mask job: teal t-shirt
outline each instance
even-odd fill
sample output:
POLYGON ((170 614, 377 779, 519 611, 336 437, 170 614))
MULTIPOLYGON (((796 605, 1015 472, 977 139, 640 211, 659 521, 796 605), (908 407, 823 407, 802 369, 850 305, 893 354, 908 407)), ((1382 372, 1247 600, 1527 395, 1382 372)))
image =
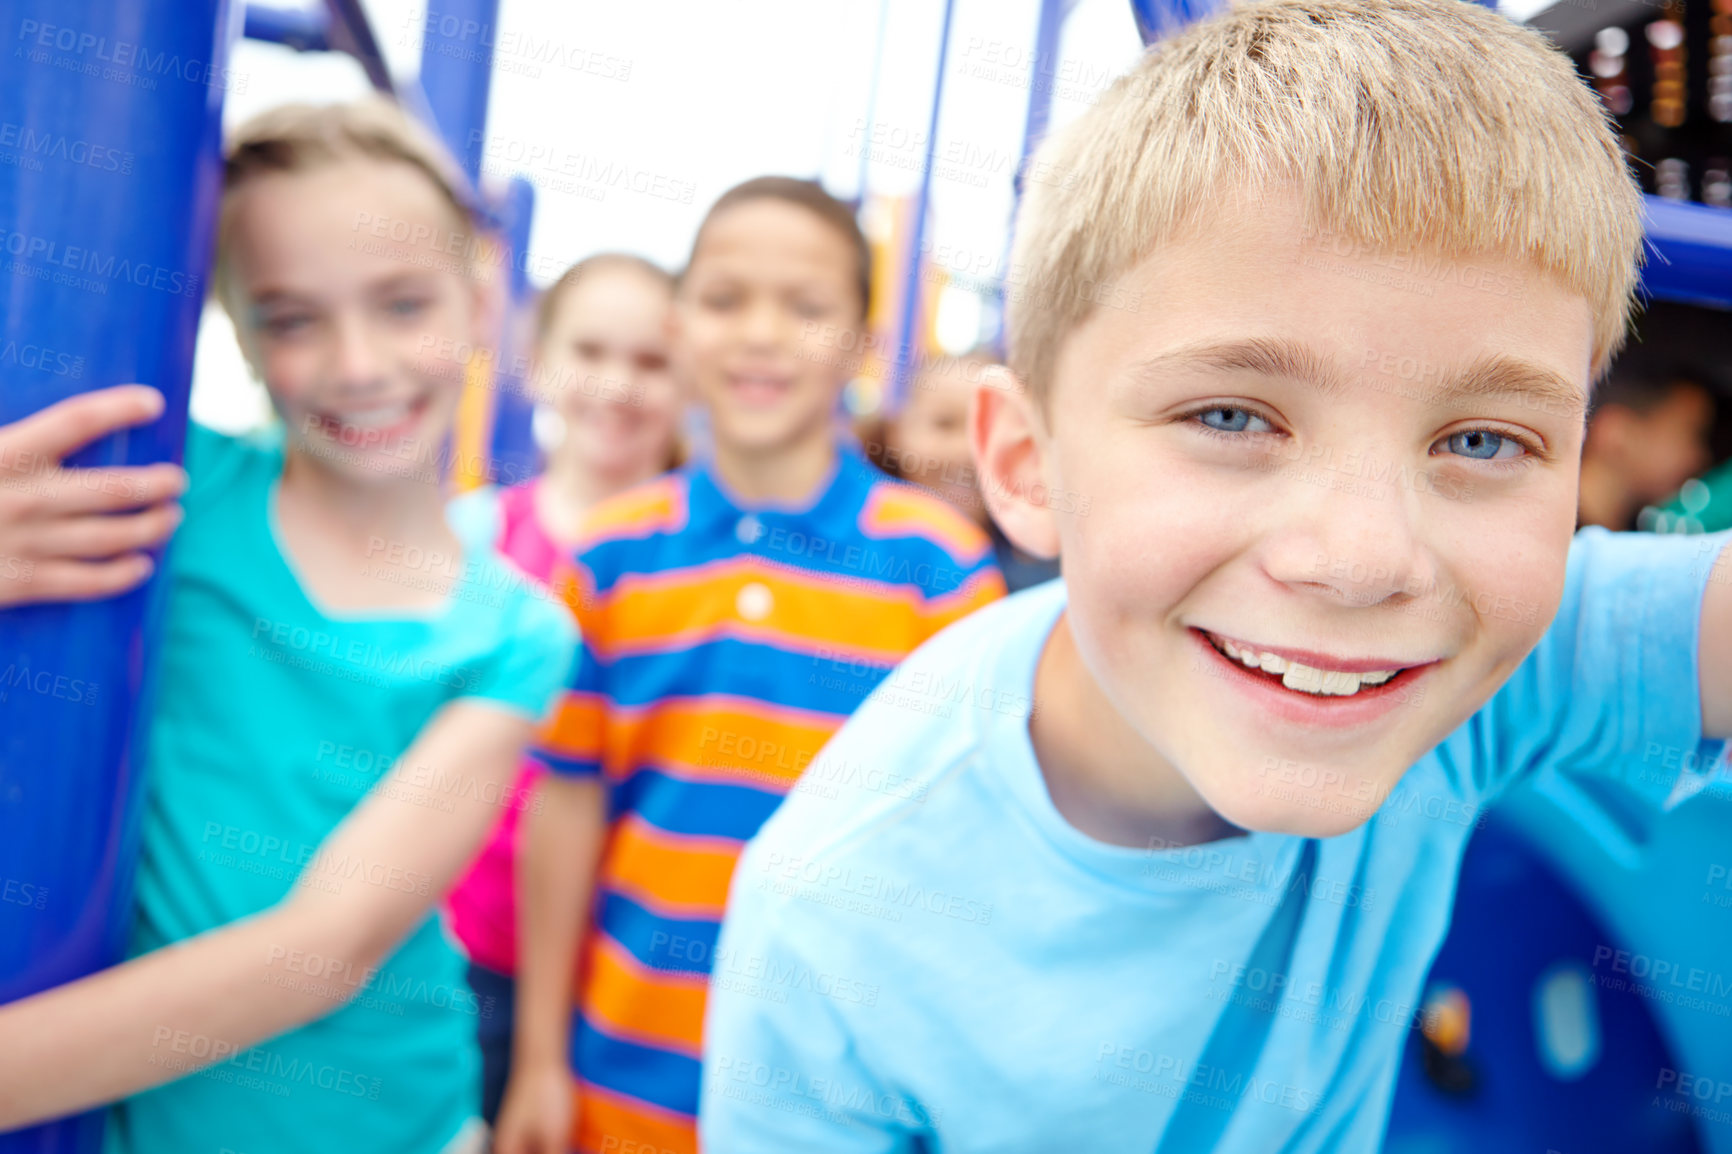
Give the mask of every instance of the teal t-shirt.
MULTIPOLYGON (((273 500, 284 457, 276 438, 234 439, 193 427, 186 456, 191 485, 170 562, 171 589, 149 745, 131 953, 144 953, 267 909, 288 896, 302 874, 320 888, 373 884, 425 893, 430 881, 383 860, 335 860, 318 846, 385 775, 439 708, 461 697, 539 718, 568 673, 576 648, 570 618, 559 604, 490 555, 426 559, 423 570, 453 568, 459 578, 444 606, 421 612, 338 616, 311 602, 277 543, 273 500)), ((358 989, 355 1000, 335 1013, 118 1105, 109 1125, 109 1151, 148 1154, 338 1150, 415 1154, 439 1151, 478 1114, 477 1017, 505 1010, 480 1003, 465 984, 462 958, 432 913, 374 973, 339 957, 274 956, 265 980, 310 991, 336 1005, 358 989)), ((161 1061, 171 1067, 189 1065, 219 1043, 163 1031, 161 1061)), ((452 803, 479 783, 462 774, 417 791, 412 804, 452 803)))

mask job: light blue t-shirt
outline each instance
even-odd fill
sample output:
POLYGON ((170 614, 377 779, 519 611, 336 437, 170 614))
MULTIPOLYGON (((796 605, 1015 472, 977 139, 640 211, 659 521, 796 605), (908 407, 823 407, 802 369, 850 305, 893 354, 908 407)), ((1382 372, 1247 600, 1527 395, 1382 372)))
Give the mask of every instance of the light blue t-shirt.
MULTIPOLYGON (((145 772, 145 801, 130 951, 141 954, 267 909, 291 894, 300 877, 326 891, 370 884, 426 895, 431 880, 383 859, 331 857, 320 844, 375 787, 443 705, 465 698, 538 719, 566 679, 575 650, 574 631, 562 607, 491 555, 421 558, 380 541, 381 579, 457 578, 444 605, 421 612, 329 614, 310 600, 278 545, 273 496, 284 458, 275 438, 231 439, 194 426, 189 435, 187 517, 172 546, 171 584, 145 772)), ((478 1016, 508 1011, 479 1002, 466 985, 462 959, 436 916, 430 915, 374 973, 351 959, 308 956, 284 946, 270 956, 264 980, 324 998, 337 1012, 120 1104, 110 1117, 108 1150, 127 1154, 267 1154, 317 1150, 412 1154, 438 1152, 479 1113, 478 1016)), ((151 1060, 170 1070, 189 1068, 227 1043, 188 1033, 165 1019, 151 1060)), ((404 804, 453 806, 488 788, 467 774, 423 782, 412 773, 404 804)))
MULTIPOLYGON (((709 1153, 899 1151, 1371 1154, 1383 1135, 1406 1033, 1416 1022, 1424 979, 1446 932, 1463 847, 1496 792, 1543 766, 1595 776, 1637 813, 1661 813, 1703 784, 1669 767, 1713 764, 1713 746, 1702 741, 1697 664, 1699 612, 1713 554, 1727 539, 1611 535, 1592 529, 1573 543, 1561 609, 1541 643, 1486 705, 1411 769, 1369 823, 1327 840, 1264 832, 1182 849, 1150 851, 1102 845, 1071 827, 1053 806, 1026 732, 1036 661, 1067 597, 1062 581, 1038 587, 962 620, 913 655, 849 720, 741 858, 714 963, 699 1126, 709 1153)), ((1271 788, 1295 787, 1305 766, 1267 766, 1271 788)))

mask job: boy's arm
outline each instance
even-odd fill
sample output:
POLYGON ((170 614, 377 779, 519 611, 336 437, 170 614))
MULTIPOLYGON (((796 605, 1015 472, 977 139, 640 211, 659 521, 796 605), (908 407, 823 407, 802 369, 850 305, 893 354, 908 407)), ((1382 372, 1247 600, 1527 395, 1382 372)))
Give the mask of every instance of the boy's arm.
POLYGON ((500 814, 491 799, 507 792, 534 723, 520 712, 464 698, 442 707, 396 764, 391 775, 331 833, 290 895, 272 909, 63 986, 0 1007, 0 1131, 90 1108, 183 1076, 341 1008, 324 987, 304 992, 282 977, 293 959, 315 955, 344 961, 361 973, 378 966, 423 919, 470 861, 500 814), (327 862, 369 862, 365 875, 321 878, 327 862), (476 788, 433 795, 433 783, 472 778, 476 788))
POLYGON ((499 1154, 563 1154, 572 1116, 569 1027, 573 1007, 572 985, 606 828, 606 793, 601 764, 605 737, 606 667, 597 660, 595 646, 608 635, 590 571, 581 559, 556 573, 552 586, 577 622, 584 645, 550 721, 538 735, 531 755, 547 769, 537 788, 538 808, 531 814, 519 867, 519 967, 511 1067, 494 1145, 499 1154))
POLYGON ((593 889, 599 852, 605 831, 605 797, 599 777, 547 774, 539 781, 518 869, 520 943, 511 1073, 495 1146, 500 1154, 563 1154, 572 1113, 569 1035, 575 963, 593 889))
MULTIPOLYGON (((1719 550, 1717 562, 1711 569, 1703 605, 1698 652, 1704 737, 1732 739, 1732 544, 1719 550)), ((1711 556, 1704 559, 1712 563, 1711 556)))

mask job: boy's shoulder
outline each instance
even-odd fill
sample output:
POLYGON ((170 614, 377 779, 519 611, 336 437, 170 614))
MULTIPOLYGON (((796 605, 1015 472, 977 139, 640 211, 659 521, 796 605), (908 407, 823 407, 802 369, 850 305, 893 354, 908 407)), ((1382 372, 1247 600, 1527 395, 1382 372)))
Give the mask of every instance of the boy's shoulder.
POLYGON ((838 730, 746 850, 754 861, 803 859, 884 861, 907 870, 923 852, 942 857, 954 851, 958 823, 986 816, 977 812, 980 780, 998 772, 986 754, 990 729, 997 724, 1024 725, 1032 707, 1030 686, 997 668, 1006 645, 1024 642, 1039 647, 1064 601, 1063 582, 1053 581, 988 605, 935 634, 897 666, 838 730))
POLYGON ((613 543, 644 540, 679 532, 689 523, 690 476, 684 470, 666 474, 598 502, 586 514, 574 549, 578 555, 613 543))
POLYGON ((922 488, 879 473, 869 466, 863 466, 875 475, 870 479, 856 521, 857 528, 863 536, 875 540, 911 539, 925 542, 941 551, 956 565, 966 567, 977 565, 991 556, 991 540, 985 529, 944 499, 922 488))

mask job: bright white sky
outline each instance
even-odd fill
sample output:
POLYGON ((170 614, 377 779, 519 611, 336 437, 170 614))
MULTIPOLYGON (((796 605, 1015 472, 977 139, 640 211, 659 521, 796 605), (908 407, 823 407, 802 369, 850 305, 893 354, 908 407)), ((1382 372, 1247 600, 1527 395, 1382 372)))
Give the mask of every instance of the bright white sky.
MULTIPOLYGON (((940 0, 663 0, 652 4, 502 0, 488 126, 493 151, 484 171, 502 177, 526 165, 538 192, 530 246, 531 279, 546 285, 569 263, 604 248, 638 252, 672 269, 682 264, 704 209, 721 191, 748 177, 769 173, 819 177, 838 196, 858 193, 866 120, 876 125, 865 178, 872 194, 909 194, 917 188, 929 118, 943 10, 940 0), (505 50, 525 31, 569 57, 597 53, 611 59, 591 73, 505 50), (611 166, 692 190, 689 204, 632 190, 630 183, 595 179, 611 166), (874 101, 873 67, 881 17, 885 33, 874 101)), ((944 250, 996 265, 1005 249, 1012 205, 1011 180, 1020 152, 1039 0, 957 0, 938 139, 928 240, 944 250)), ((1038 72, 1057 76, 1052 123, 1064 123, 1130 63, 1139 49, 1128 0, 1080 0, 1068 20, 1058 60, 1040 62, 1038 72)), ((298 54, 275 45, 242 40, 231 64, 246 88, 229 96, 225 117, 230 124, 286 100, 338 101, 364 95, 369 87, 355 62, 337 54, 298 54)), ((225 428, 248 427, 267 416, 262 390, 249 382, 225 318, 212 309, 201 334, 193 404, 198 419, 225 428)), ((417 75, 426 0, 366 0, 368 10, 394 75, 417 75)), ((969 294, 952 293, 941 305, 940 338, 957 349, 973 343, 986 322, 969 294)))

